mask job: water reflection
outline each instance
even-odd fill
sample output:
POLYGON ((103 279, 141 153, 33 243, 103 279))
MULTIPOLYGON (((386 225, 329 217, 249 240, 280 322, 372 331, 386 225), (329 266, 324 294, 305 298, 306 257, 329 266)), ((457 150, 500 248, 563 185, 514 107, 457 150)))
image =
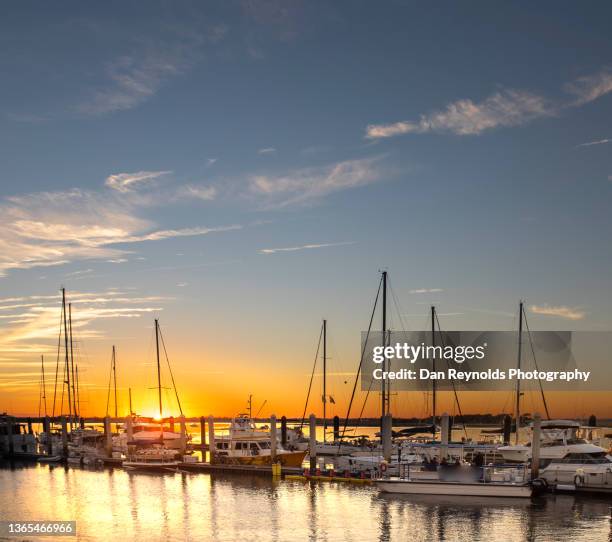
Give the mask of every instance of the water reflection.
POLYGON ((568 540, 611 540, 610 503, 607 499, 554 495, 531 501, 508 499, 465 498, 379 494, 374 488, 340 483, 304 483, 297 481, 274 481, 264 476, 176 473, 162 475, 114 470, 91 470, 43 465, 24 466, 15 465, 0 469, 0 514, 3 519, 23 520, 44 519, 76 520, 80 537, 84 539, 247 540, 256 536, 266 540, 308 540, 312 541, 363 540, 397 541, 402 540, 558 540, 561 532, 568 540))

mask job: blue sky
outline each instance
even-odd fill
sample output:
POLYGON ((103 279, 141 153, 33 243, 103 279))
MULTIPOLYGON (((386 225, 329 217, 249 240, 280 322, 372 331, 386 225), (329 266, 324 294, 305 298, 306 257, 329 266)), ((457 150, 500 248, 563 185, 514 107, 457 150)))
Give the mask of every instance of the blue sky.
POLYGON ((18 3, 5 8, 0 25, 2 84, 0 88, 0 311, 7 315, 0 332, 8 365, 23 348, 29 355, 51 341, 57 304, 56 291, 63 284, 83 300, 81 337, 91 339, 93 355, 101 358, 112 338, 146 342, 153 314, 160 315, 185 347, 202 352, 217 340, 231 345, 232 359, 255 357, 270 371, 290 351, 300 376, 309 364, 321 317, 329 318, 348 366, 353 364, 381 269, 388 268, 404 322, 412 330, 424 326, 428 305, 435 302, 447 329, 513 329, 518 299, 526 298, 534 327, 541 329, 610 329, 612 201, 612 46, 609 4, 556 2, 497 4, 486 2, 427 5, 408 2, 246 2, 196 2, 18 3))

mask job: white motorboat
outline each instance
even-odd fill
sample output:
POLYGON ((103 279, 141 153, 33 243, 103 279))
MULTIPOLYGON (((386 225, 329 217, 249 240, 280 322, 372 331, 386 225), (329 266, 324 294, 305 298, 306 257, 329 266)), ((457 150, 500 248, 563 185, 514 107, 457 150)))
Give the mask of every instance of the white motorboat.
POLYGON ((378 488, 381 492, 408 494, 470 496, 491 497, 506 497, 529 498, 534 494, 534 486, 526 479, 525 470, 520 468, 508 469, 501 469, 491 466, 482 468, 466 466, 450 466, 433 470, 410 468, 399 477, 385 477, 374 480, 378 488))
POLYGON ((571 453, 560 459, 554 459, 544 468, 540 470, 540 476, 550 485, 561 490, 584 492, 612 493, 612 457, 604 452, 588 454, 571 453))
POLYGON ((139 450, 130 456, 122 462, 122 466, 129 470, 169 471, 177 471, 180 462, 176 459, 176 452, 162 447, 154 447, 139 450))
MULTIPOLYGON (((561 460, 567 457, 581 457, 585 458, 596 457, 606 453, 605 449, 590 443, 583 439, 578 437, 577 433, 580 429, 580 423, 567 420, 543 420, 541 424, 540 461, 542 467, 554 460, 561 460)), ((500 446, 497 451, 503 456, 504 460, 510 463, 526 463, 531 457, 531 442, 523 445, 500 446)))

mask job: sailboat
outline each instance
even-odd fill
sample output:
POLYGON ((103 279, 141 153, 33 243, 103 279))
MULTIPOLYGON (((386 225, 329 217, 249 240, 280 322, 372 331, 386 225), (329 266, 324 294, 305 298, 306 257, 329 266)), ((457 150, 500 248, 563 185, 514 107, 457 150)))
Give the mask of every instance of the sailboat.
MULTIPOLYGON (((160 332, 159 321, 155 319, 156 358, 157 364, 157 383, 160 424, 137 420, 133 427, 134 431, 131 441, 127 442, 128 450, 128 458, 122 462, 122 466, 129 469, 162 470, 177 470, 179 463, 177 459, 177 449, 184 446, 182 435, 173 431, 164 429, 163 414, 160 355, 160 332)), ((179 408, 182 416, 182 410, 175 385, 174 388, 179 408)), ((171 372, 173 386, 174 379, 171 372)))

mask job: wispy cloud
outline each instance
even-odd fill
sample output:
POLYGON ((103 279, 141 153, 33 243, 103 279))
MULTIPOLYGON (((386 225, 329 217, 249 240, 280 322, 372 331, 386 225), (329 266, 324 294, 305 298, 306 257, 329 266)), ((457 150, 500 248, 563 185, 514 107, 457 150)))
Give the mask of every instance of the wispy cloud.
POLYGON ((515 90, 505 90, 491 95, 480 103, 476 103, 469 99, 460 100, 450 104, 444 110, 421 116, 418 121, 404 121, 388 124, 368 125, 365 136, 370 139, 385 138, 410 133, 421 134, 429 132, 450 133, 461 135, 476 135, 493 128, 523 124, 535 118, 552 114, 554 110, 544 98, 527 92, 515 90))
POLYGON ((207 161, 207 166, 209 167, 215 164, 218 160, 217 158, 208 158, 207 161))
POLYGON ((606 68, 598 73, 591 75, 582 77, 572 82, 565 85, 565 90, 570 93, 576 96, 575 105, 583 105, 593 101, 608 93, 612 92, 612 70, 606 68))
POLYGON ((463 99, 450 103, 445 109, 420 116, 419 120, 406 120, 384 124, 371 124, 367 126, 365 136, 369 139, 382 139, 405 134, 448 133, 460 135, 478 135, 486 131, 502 127, 518 126, 539 118, 556 115, 566 108, 577 107, 593 101, 612 91, 612 71, 606 68, 596 74, 583 77, 565 85, 564 90, 573 97, 559 101, 553 101, 534 93, 522 90, 504 89, 491 95, 480 102, 475 102, 470 99, 463 99))
POLYGON ((42 266, 54 266, 74 261, 95 259, 118 260, 125 258, 126 251, 121 245, 180 237, 204 235, 216 232, 237 230, 242 226, 234 225, 215 227, 196 227, 172 229, 157 229, 152 221, 140 216, 138 204, 121 195, 109 192, 74 190, 60 192, 45 192, 7 198, 0 204, 0 277, 10 269, 25 269, 42 266))
POLYGON ((439 288, 418 288, 420 289, 415 289, 409 290, 409 294, 416 294, 435 293, 439 293, 444 291, 443 289, 439 288))
POLYGON ((89 98, 77 105, 76 112, 82 115, 91 116, 98 116, 134 108, 140 105, 156 94, 165 81, 181 73, 189 63, 183 51, 151 51, 139 51, 128 55, 124 55, 107 64, 104 69, 104 76, 97 89, 93 90, 89 98))
POLYGON ((582 309, 565 306, 551 306, 547 304, 542 305, 530 305, 530 311, 535 314, 559 317, 560 318, 571 320, 581 320, 587 315, 582 309))
POLYGON ((113 189, 123 193, 131 191, 136 186, 153 180, 161 176, 171 174, 171 171, 138 171, 140 172, 128 173, 120 173, 111 175, 105 179, 105 185, 113 189))
POLYGON ((89 269, 82 270, 78 270, 73 272, 68 273, 64 276, 69 277, 74 277, 88 274, 93 272, 93 269, 89 268, 89 269))
POLYGON ((262 148, 257 151, 259 155, 260 154, 272 154, 277 152, 277 149, 273 147, 268 147, 266 148, 262 148))
POLYGON ((217 188, 213 186, 184 185, 179 191, 179 195, 182 197, 191 198, 206 201, 214 200, 217 195, 217 188))
POLYGON ((605 138, 605 139, 591 141, 576 145, 576 147, 585 147, 604 144, 611 143, 612 141, 611 139, 609 139, 605 138))
POLYGON ((294 252, 304 250, 332 247, 351 245, 355 244, 355 242, 340 242, 338 243, 328 243, 310 244, 291 247, 276 248, 272 248, 260 249, 258 253, 265 254, 271 254, 287 252, 294 252))
POLYGON ((380 157, 345 161, 322 167, 311 168, 298 170, 285 175, 275 176, 260 175, 252 177, 250 181, 251 192, 266 198, 269 207, 281 207, 293 204, 309 202, 338 191, 358 187, 379 181, 383 178, 378 163, 380 157))

